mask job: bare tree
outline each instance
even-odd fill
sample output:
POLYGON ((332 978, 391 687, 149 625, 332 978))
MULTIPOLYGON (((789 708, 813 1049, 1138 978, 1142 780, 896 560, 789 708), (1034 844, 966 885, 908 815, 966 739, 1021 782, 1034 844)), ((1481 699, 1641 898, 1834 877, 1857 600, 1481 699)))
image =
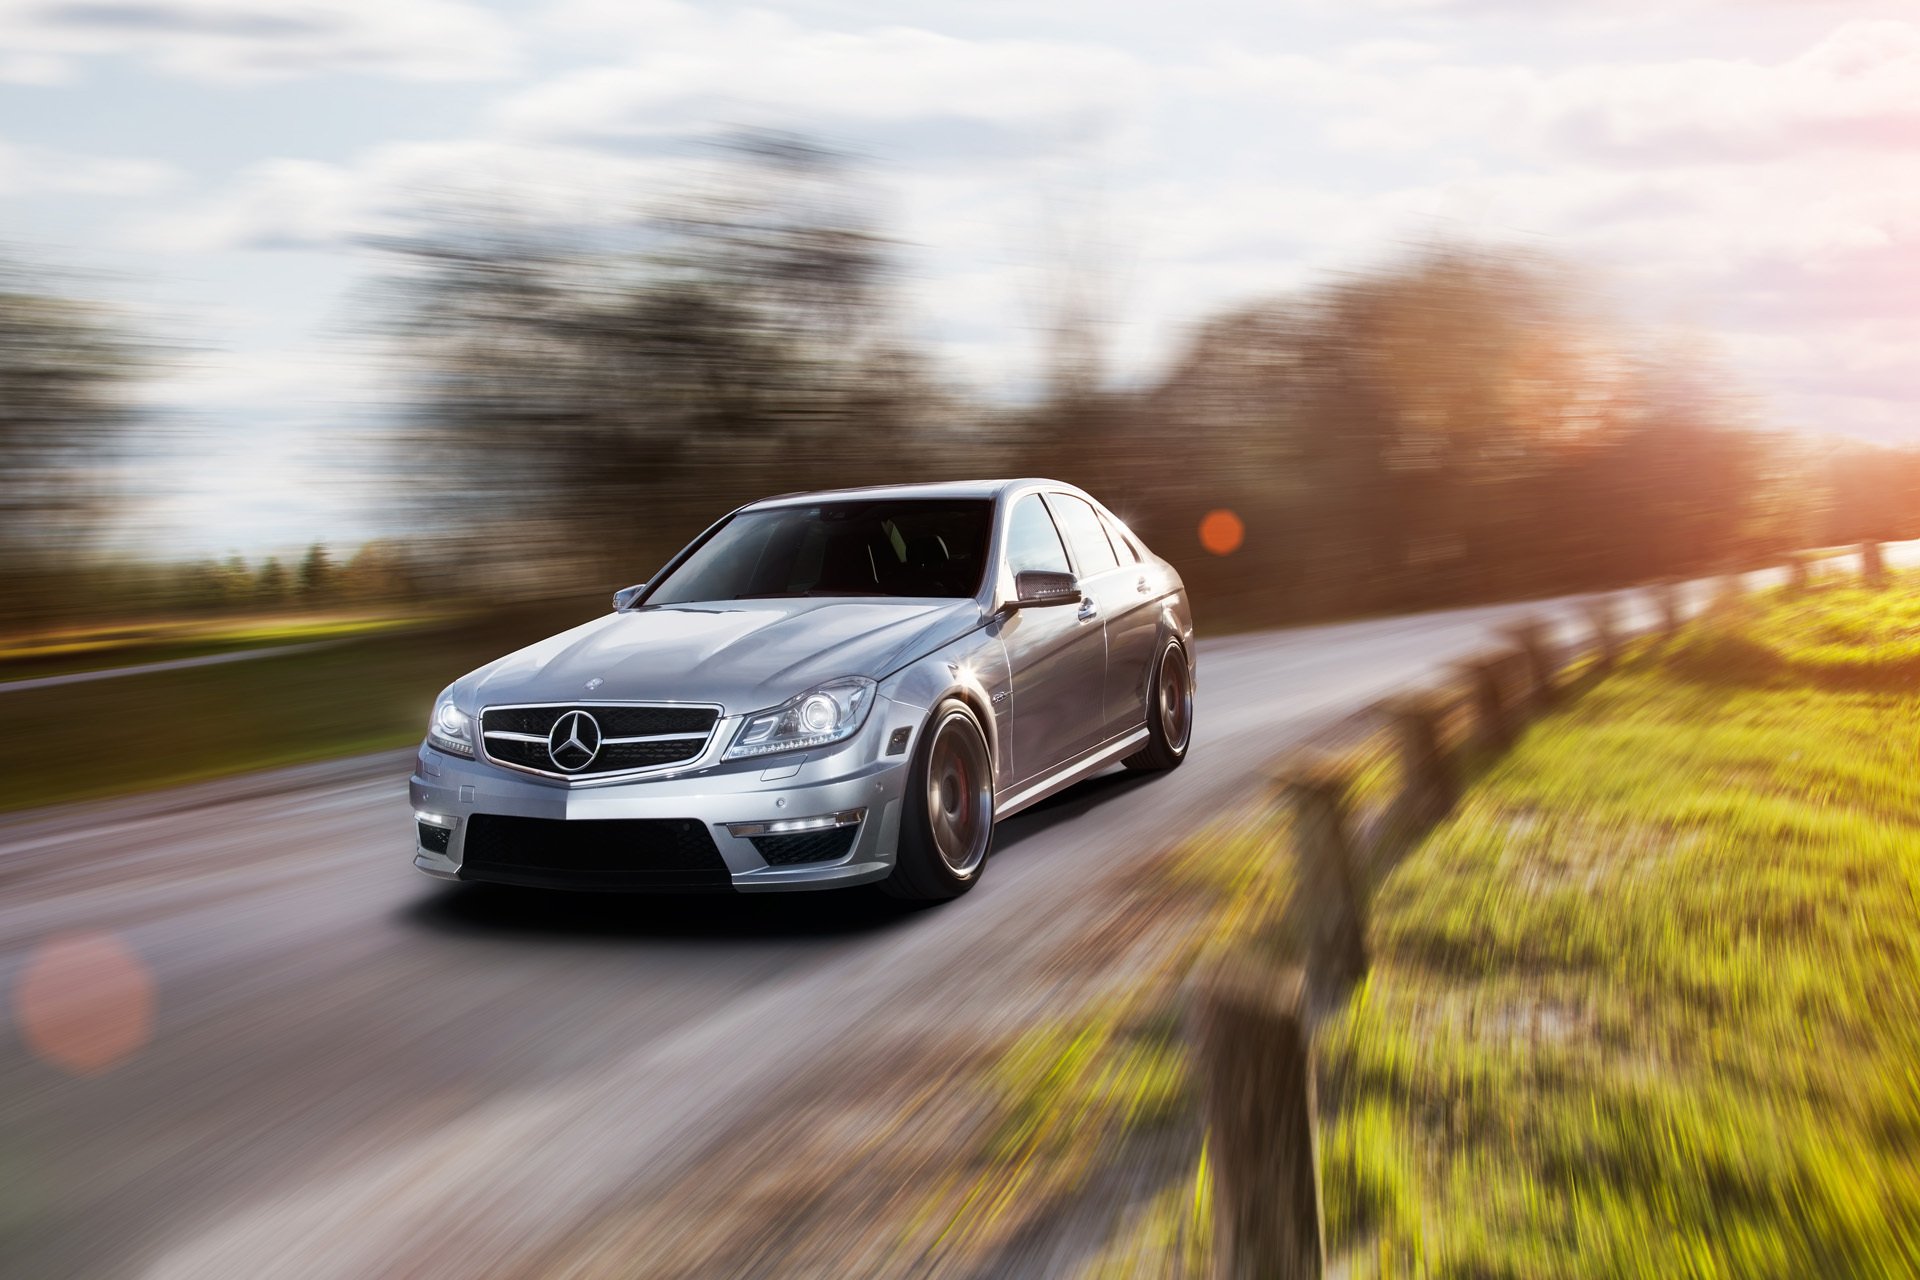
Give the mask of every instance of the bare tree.
POLYGON ((54 606, 60 572, 93 541, 114 490, 109 463, 136 417, 127 395, 129 382, 142 371, 141 353, 132 339, 102 310, 55 294, 18 267, 0 265, 0 574, 7 582, 8 613, 26 619, 54 606))
POLYGON ((590 574, 647 567, 700 523, 755 495, 813 484, 851 484, 892 472, 912 449, 918 393, 931 382, 888 323, 889 245, 875 230, 869 197, 846 158, 798 139, 755 134, 729 143, 708 185, 680 193, 638 222, 621 248, 571 243, 493 218, 446 221, 386 246, 399 254, 392 299, 412 374, 418 435, 444 464, 448 515, 565 551, 590 574))

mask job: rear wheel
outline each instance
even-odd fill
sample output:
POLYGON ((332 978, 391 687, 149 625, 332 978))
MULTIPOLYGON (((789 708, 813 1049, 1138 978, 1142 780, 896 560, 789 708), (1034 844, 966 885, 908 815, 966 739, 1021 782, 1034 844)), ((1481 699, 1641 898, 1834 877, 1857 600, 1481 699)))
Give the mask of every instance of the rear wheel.
POLYGON ((895 897, 923 900, 949 899, 967 891, 977 880, 990 848, 993 825, 993 783, 990 754, 978 719, 964 702, 952 698, 939 704, 923 732, 910 770, 894 870, 880 886, 895 897))
POLYGON ((1147 722, 1148 744, 1122 762, 1129 768, 1138 771, 1158 771, 1172 769, 1184 760, 1192 732, 1193 718, 1193 694, 1192 671, 1179 640, 1169 640, 1160 651, 1151 674, 1147 722))

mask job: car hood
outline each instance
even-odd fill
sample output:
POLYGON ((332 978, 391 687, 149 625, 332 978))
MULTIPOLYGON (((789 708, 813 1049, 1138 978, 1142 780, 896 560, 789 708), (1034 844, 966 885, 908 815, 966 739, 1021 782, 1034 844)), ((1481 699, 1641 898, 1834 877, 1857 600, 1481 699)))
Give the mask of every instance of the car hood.
POLYGON ((975 600, 897 600, 801 598, 653 607, 606 615, 497 660, 460 682, 461 701, 476 708, 507 703, 606 700, 714 702, 731 715, 774 706, 825 680, 852 675, 880 678, 982 624, 984 611, 975 600))

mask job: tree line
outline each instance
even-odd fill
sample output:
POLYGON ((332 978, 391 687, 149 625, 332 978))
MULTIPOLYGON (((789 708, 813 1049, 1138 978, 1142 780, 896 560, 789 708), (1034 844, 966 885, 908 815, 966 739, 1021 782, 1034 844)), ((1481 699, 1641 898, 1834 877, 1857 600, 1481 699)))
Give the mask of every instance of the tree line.
MULTIPOLYGON (((197 607, 430 594, 481 585, 490 597, 642 580, 693 533, 736 504, 775 492, 996 474, 1048 474, 1100 495, 1185 573, 1204 624, 1281 622, 1592 588, 1755 563, 1785 548, 1920 535, 1920 453, 1758 428, 1713 361, 1615 320, 1568 268, 1533 255, 1463 245, 1431 244, 1292 296, 1251 300, 1199 323, 1165 369, 1146 379, 1101 375, 1094 315, 1065 308, 1045 344, 1056 360, 1031 404, 957 385, 903 333, 900 255, 857 165, 806 140, 755 135, 734 141, 702 187, 678 193, 613 236, 570 235, 483 215, 442 216, 390 240, 377 298, 406 386, 396 447, 435 459, 430 486, 409 469, 390 493, 418 522, 405 547, 368 548, 345 566, 212 563, 151 569, 151 598, 197 607), (1209 553, 1196 531, 1212 510, 1232 510, 1246 534, 1230 555, 1209 553)), ((100 509, 103 462, 139 426, 125 399, 132 345, 103 317, 0 281, 1 585, 15 614, 57 611, 30 583, 72 575, 100 509)))

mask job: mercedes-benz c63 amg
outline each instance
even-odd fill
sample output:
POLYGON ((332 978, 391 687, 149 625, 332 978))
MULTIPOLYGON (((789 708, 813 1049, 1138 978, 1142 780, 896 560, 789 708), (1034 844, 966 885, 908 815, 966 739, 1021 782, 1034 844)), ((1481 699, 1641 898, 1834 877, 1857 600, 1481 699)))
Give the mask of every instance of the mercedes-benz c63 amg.
POLYGON ((808 889, 875 883, 904 898, 952 898, 978 881, 997 821, 1115 763, 1149 771, 1181 763, 1192 735, 1195 679, 1192 616, 1180 576, 1095 499, 1065 484, 1031 479, 890 487, 783 496, 740 507, 707 529, 648 582, 617 593, 612 613, 497 660, 457 680, 437 698, 411 783, 418 868, 435 876, 527 886, 602 889, 808 889))

